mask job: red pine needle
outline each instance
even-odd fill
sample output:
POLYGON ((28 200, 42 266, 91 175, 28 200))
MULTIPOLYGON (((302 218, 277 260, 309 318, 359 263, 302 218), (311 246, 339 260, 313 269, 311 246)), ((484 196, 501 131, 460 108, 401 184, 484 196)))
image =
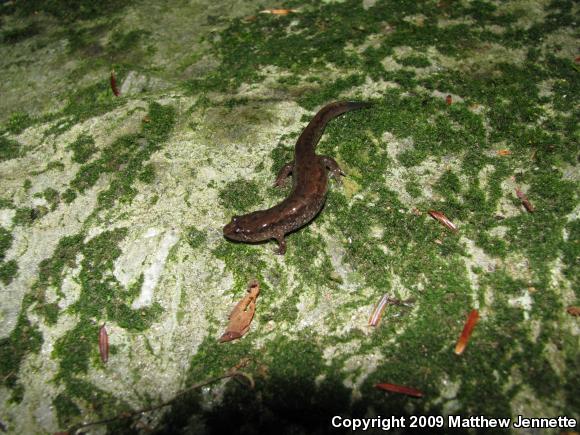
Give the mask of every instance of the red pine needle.
POLYGON ((457 231, 458 229, 456 225, 451 221, 441 212, 433 210, 429 210, 428 212, 430 216, 437 220, 446 227, 453 231, 457 231))
POLYGON ((111 71, 110 82, 111 88, 114 95, 118 97, 120 94, 120 92, 117 86, 116 79, 114 71, 111 71))
POLYGON ((385 294, 379 301, 376 305, 369 319, 369 326, 377 326, 380 320, 385 309, 389 302, 388 294, 385 294))
POLYGON ((467 344, 475 326, 479 319, 479 314, 477 309, 473 309, 470 313, 466 322, 464 328, 456 345, 455 350, 455 355, 461 355, 464 351, 467 344))
POLYGON ((277 15, 288 15, 288 14, 297 12, 297 10, 293 9, 266 9, 259 12, 262 13, 277 15))
POLYGON ((400 385, 387 383, 378 383, 380 384, 375 384, 375 388, 391 392, 403 394, 410 396, 419 398, 424 396, 423 392, 417 389, 400 385))
POLYGON ((526 195, 518 188, 515 189, 517 197, 521 200, 522 204, 528 212, 532 213, 535 209, 534 207, 528 199, 526 195))
POLYGON ((99 330, 99 350, 102 362, 107 363, 109 355, 109 343, 108 336, 105 324, 103 324, 99 330))

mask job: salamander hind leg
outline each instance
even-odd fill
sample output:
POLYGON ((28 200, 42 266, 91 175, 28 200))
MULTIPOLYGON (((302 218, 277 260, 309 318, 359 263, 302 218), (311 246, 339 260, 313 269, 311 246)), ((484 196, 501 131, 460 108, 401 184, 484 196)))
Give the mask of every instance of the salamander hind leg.
POLYGON ((344 176, 346 175, 339 166, 337 162, 331 157, 327 156, 319 156, 322 162, 329 171, 331 177, 335 179, 339 183, 341 182, 340 175, 344 176))
POLYGON ((278 234, 274 237, 277 241, 279 246, 277 250, 275 250, 276 254, 280 255, 284 255, 286 251, 286 242, 284 237, 284 233, 280 233, 282 234, 278 234))
POLYGON ((293 170, 294 165, 294 161, 293 161, 284 165, 280 170, 275 181, 274 186, 279 187, 281 187, 285 185, 288 178, 292 172, 293 170))

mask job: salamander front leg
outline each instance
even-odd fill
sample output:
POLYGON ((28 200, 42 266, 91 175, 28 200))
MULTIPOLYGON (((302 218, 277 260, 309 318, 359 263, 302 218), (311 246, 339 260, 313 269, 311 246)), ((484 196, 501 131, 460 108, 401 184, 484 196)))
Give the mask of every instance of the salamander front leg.
POLYGON ((279 187, 281 187, 285 185, 288 178, 292 172, 293 170, 294 165, 294 161, 293 161, 284 165, 280 170, 275 181, 274 186, 279 187))
POLYGON ((276 235, 275 238, 277 241, 279 245, 278 249, 276 252, 276 254, 280 255, 284 255, 286 251, 286 243, 283 232, 282 234, 276 235))
POLYGON ((341 169, 336 161, 332 157, 326 156, 320 156, 321 160, 330 173, 330 176, 335 179, 338 183, 341 183, 340 175, 344 176, 346 175, 341 169))

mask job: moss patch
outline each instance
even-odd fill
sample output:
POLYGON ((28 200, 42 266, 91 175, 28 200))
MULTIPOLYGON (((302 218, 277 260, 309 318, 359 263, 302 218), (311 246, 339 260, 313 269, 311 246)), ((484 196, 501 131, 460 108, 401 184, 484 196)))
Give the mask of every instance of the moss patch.
POLYGON ((86 163, 97 150, 95 146, 94 140, 91 136, 82 134, 71 144, 66 148, 73 152, 72 160, 77 163, 81 164, 86 163))
POLYGON ((9 160, 20 157, 22 154, 22 150, 20 144, 14 140, 8 138, 4 136, 0 136, 0 162, 2 161, 9 160))

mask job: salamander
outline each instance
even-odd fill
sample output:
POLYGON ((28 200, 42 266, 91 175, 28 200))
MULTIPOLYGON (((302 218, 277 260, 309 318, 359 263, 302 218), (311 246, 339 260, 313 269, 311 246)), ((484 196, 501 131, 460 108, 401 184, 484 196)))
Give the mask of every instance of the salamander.
POLYGON ((286 251, 285 235, 307 224, 319 213, 323 206, 326 198, 329 173, 335 180, 340 181, 340 175, 345 175, 335 160, 328 156, 323 156, 315 154, 315 148, 323 133, 326 125, 330 120, 348 111, 369 107, 370 103, 346 101, 347 102, 333 102, 323 107, 313 118, 298 138, 295 148, 294 160, 283 166, 276 177, 275 186, 283 186, 288 177, 292 174, 293 186, 290 195, 280 203, 268 209, 255 211, 241 216, 233 216, 230 222, 224 226, 223 233, 226 238, 237 241, 246 242, 257 242, 273 239, 277 240, 279 245, 277 253, 283 255, 286 251))

